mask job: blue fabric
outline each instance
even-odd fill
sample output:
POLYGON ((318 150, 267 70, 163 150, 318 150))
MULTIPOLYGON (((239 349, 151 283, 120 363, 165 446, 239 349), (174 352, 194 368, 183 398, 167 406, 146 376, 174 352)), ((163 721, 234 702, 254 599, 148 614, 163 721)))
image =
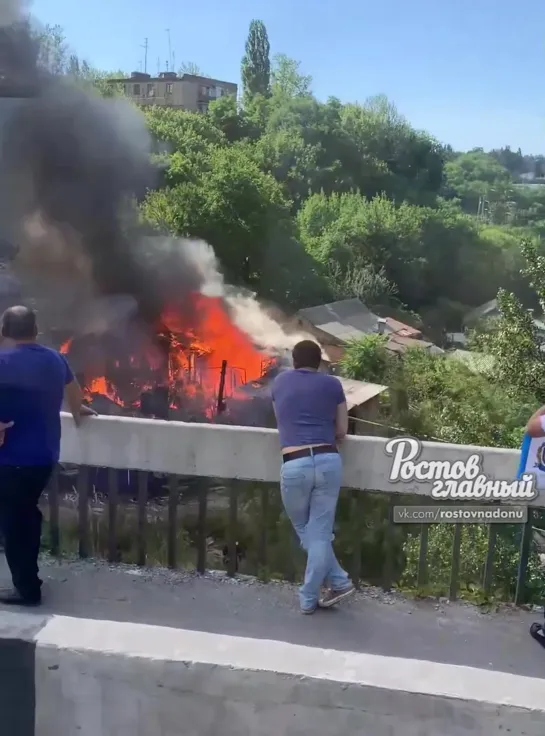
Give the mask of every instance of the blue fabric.
POLYGON ((304 582, 300 590, 300 602, 302 610, 311 610, 318 604, 321 587, 324 583, 334 590, 343 590, 351 585, 348 575, 341 567, 334 553, 332 544, 335 515, 342 479, 342 461, 340 455, 335 453, 317 455, 291 460, 282 465, 280 477, 282 498, 285 509, 304 549, 307 553, 307 563, 304 582))
POLYGON ((34 343, 30 343, 0 350, 0 422, 14 421, 14 426, 6 431, 4 443, 0 448, 0 465, 23 466, 43 466, 57 463, 59 459, 61 431, 60 416, 65 386, 74 379, 72 372, 63 356, 51 349, 34 343))
POLYGON ((282 372, 273 381, 272 394, 282 448, 307 446, 320 444, 335 445, 336 412, 338 405, 346 401, 342 385, 336 377, 323 373, 305 369, 295 369, 282 372))
POLYGON ((517 475, 517 479, 520 479, 522 475, 526 472, 526 467, 530 448, 532 439, 528 434, 525 434, 522 442, 521 449, 521 454, 519 466, 517 475))

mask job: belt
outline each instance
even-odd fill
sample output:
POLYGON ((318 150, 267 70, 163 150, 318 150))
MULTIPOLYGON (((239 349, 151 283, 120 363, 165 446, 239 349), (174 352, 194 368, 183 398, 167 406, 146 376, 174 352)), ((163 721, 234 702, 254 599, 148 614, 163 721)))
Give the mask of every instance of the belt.
POLYGON ((315 455, 328 454, 334 453, 338 455, 338 450, 336 446, 332 445, 326 445, 313 448, 307 448, 287 453, 283 455, 283 461, 284 463, 289 461, 305 457, 310 457, 315 455))

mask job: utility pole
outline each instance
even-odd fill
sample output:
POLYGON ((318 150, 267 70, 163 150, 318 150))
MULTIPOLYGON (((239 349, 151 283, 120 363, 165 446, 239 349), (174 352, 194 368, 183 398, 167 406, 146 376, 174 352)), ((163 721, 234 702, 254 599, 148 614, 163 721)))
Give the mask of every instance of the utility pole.
POLYGON ((142 47, 144 50, 144 73, 147 73, 147 68, 148 48, 148 38, 145 38, 144 45, 143 43, 142 47))

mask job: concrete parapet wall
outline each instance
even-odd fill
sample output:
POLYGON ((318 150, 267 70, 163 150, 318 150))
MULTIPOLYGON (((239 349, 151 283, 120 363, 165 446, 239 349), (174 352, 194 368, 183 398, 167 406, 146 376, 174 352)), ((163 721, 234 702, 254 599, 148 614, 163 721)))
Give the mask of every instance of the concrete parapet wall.
POLYGON ((509 733, 513 736, 542 736, 545 731, 545 680, 432 662, 305 647, 283 642, 253 639, 129 623, 0 613, 0 697, 2 708, 2 732, 14 736, 220 736, 288 736, 302 734, 353 736, 452 736, 509 733))
MULTIPOLYGON (((88 418, 78 430, 69 415, 62 415, 63 430, 61 460, 69 463, 118 468, 126 468, 178 474, 277 482, 279 475, 280 451, 277 431, 268 429, 111 417, 88 418)), ((353 488, 391 492, 431 495, 432 483, 427 481, 391 482, 389 478, 393 459, 385 453, 387 439, 372 437, 350 436, 343 444, 342 451, 344 462, 344 485, 353 488)), ((520 453, 514 450, 473 447, 443 443, 424 442, 421 460, 466 461, 474 452, 481 455, 483 472, 488 478, 512 481, 516 475, 520 453)), ((532 503, 543 506, 543 501, 539 498, 532 503)))

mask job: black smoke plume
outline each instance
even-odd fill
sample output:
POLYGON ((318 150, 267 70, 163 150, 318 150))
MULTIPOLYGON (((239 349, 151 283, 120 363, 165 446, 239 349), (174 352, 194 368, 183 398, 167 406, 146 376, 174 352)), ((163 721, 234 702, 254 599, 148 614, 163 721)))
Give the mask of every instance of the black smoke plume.
POLYGON ((142 115, 124 100, 102 98, 80 88, 66 78, 55 77, 41 70, 38 63, 38 47, 27 22, 22 21, 0 28, 0 238, 14 248, 13 270, 27 298, 36 298, 41 306, 41 326, 83 333, 106 328, 113 322, 130 314, 147 324, 156 324, 165 302, 178 302, 181 309, 189 309, 183 298, 202 285, 203 275, 185 252, 184 241, 163 238, 147 232, 139 222, 135 202, 157 183, 157 172, 150 162, 151 143, 142 115))

